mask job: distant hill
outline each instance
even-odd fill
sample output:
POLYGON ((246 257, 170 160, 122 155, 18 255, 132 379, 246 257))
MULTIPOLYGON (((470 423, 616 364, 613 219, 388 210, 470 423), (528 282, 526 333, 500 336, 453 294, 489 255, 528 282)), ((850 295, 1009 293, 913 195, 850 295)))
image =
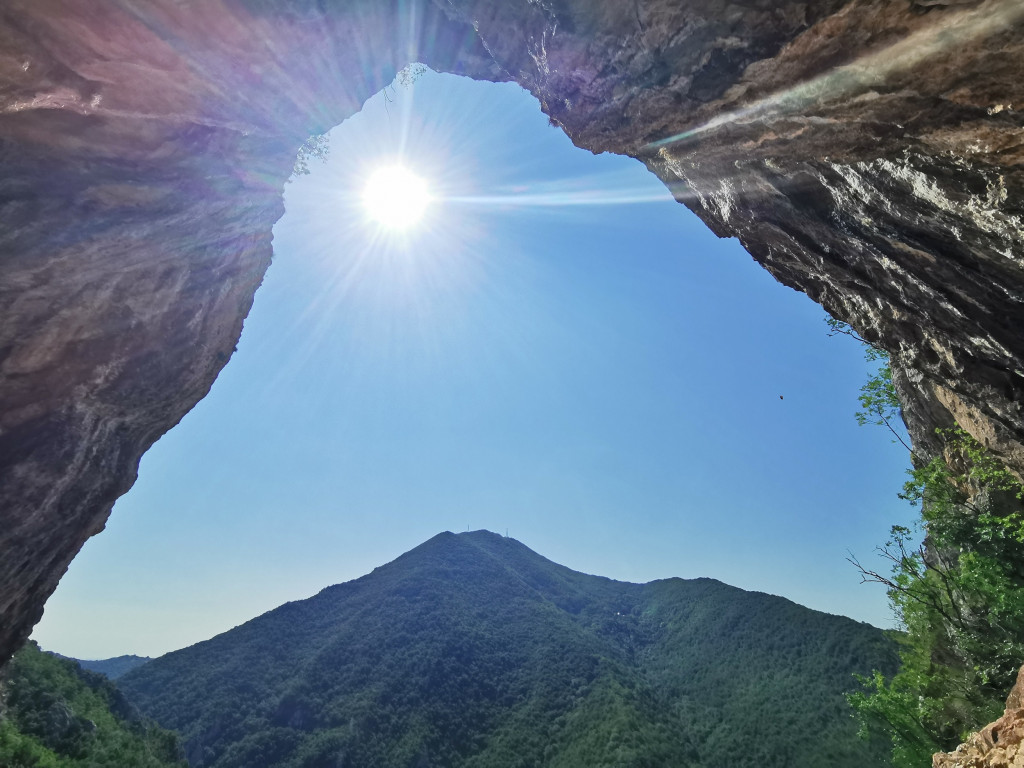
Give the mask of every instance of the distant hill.
POLYGON ((778 597, 743 591, 709 579, 672 579, 637 585, 578 573, 543 558, 516 541, 486 532, 440 535, 362 578, 328 588, 310 599, 289 603, 213 639, 148 662, 120 679, 129 698, 160 723, 182 732, 193 768, 528 768, 670 767, 675 768, 866 768, 887 765, 887 746, 861 743, 842 693, 856 686, 852 674, 896 667, 894 647, 881 630, 849 619, 817 612, 778 597))
POLYGON ((186 764, 177 736, 144 719, 106 677, 80 668, 76 662, 40 651, 33 641, 15 654, 0 676, 0 768, 183 768, 186 764))
MULTIPOLYGON (((117 679, 133 669, 151 660, 151 657, 145 657, 133 655, 125 655, 107 659, 95 660, 72 659, 84 669, 101 674, 112 680, 117 679)), ((72 658, 62 656, 58 654, 53 654, 62 658, 72 658)))

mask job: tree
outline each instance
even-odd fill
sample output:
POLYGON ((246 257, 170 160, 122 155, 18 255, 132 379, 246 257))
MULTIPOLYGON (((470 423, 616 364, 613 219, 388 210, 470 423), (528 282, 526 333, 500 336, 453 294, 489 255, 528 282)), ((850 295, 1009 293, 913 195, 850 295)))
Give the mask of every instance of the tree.
POLYGON ((1021 486, 977 442, 959 430, 939 430, 947 446, 946 455, 913 470, 901 496, 922 509, 917 532, 924 534, 920 544, 914 546, 915 530, 895 525, 889 541, 877 550, 890 567, 888 573, 865 566, 851 556, 864 581, 883 584, 904 633, 901 638, 900 671, 887 683, 879 673, 861 681, 866 690, 849 698, 866 732, 882 729, 892 739, 894 764, 901 768, 927 767, 932 752, 953 749, 972 730, 998 717, 1024 655, 1024 528, 1021 515, 1021 486), (967 467, 963 472, 955 472, 950 465, 967 467))
POLYGON ((297 153, 290 181, 298 176, 310 174, 309 161, 314 158, 326 164, 330 152, 329 135, 325 133, 310 136, 300 147, 297 153))
POLYGON ((859 425, 872 424, 886 427, 900 444, 913 454, 913 450, 894 425, 902 422, 902 408, 893 381, 889 355, 885 350, 865 340, 848 324, 827 316, 826 321, 830 328, 828 336, 847 335, 861 343, 864 348, 865 360, 870 363, 878 363, 877 370, 872 374, 861 388, 861 393, 858 399, 863 409, 854 414, 859 425))
MULTIPOLYGON (((885 566, 869 568, 852 555, 848 558, 865 581, 884 585, 901 630, 900 671, 889 680, 879 671, 860 679, 862 690, 849 696, 864 735, 883 733, 891 740, 894 765, 900 768, 927 768, 934 752, 953 749, 971 730, 998 717, 1024 655, 1024 487, 997 459, 962 429, 937 430, 944 451, 929 461, 911 451, 915 464, 900 496, 921 511, 915 526, 893 526, 889 540, 877 550, 885 566)), ((910 447, 893 426, 901 411, 886 353, 863 339, 847 324, 828 318, 829 335, 844 334, 864 343, 866 360, 880 364, 861 390, 858 423, 884 426, 910 451, 910 447)))

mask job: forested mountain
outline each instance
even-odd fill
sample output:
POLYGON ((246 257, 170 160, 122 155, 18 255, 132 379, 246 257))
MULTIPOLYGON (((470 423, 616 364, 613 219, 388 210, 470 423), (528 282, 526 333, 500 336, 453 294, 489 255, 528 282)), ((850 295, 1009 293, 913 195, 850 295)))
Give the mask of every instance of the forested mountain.
POLYGON ((105 659, 93 660, 77 659, 54 653, 53 655, 63 658, 69 658, 77 663, 84 669, 101 674, 111 680, 116 680, 131 670, 149 661, 151 657, 145 657, 133 655, 126 655, 105 659))
POLYGON ((407 768, 670 766, 674 768, 868 767, 886 765, 887 746, 861 743, 843 693, 856 686, 852 674, 895 667, 894 647, 878 628, 804 608, 782 598, 739 590, 710 579, 672 579, 637 585, 581 574, 546 560, 514 540, 485 532, 440 535, 362 578, 328 588, 310 599, 289 603, 213 639, 154 660, 125 675, 120 682, 130 699, 164 726, 182 732, 191 765, 221 768, 407 768))
POLYGON ((50 651, 46 651, 58 658, 67 658, 77 663, 79 667, 90 672, 97 672, 104 677, 112 680, 116 680, 123 675, 141 666, 150 660, 150 656, 138 656, 134 655, 116 656, 109 658, 77 658, 50 651))
POLYGON ((112 683, 102 675, 82 669, 75 661, 43 652, 31 641, 16 654, 0 675, 0 768, 184 768, 185 764, 177 736, 142 718, 112 683))

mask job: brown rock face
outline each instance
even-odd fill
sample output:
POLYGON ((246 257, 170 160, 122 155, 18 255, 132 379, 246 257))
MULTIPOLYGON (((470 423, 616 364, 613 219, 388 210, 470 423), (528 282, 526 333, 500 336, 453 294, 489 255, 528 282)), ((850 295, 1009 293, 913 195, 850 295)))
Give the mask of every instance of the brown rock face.
POLYGON ((911 431, 924 454, 936 449, 933 427, 957 422, 1024 473, 1024 116, 1024 6, 1017 0, 817 0, 349 0, 6 0, 0 7, 0 494, 0 660, 25 639, 56 583, 85 540, 102 528, 114 500, 131 486, 141 454, 205 395, 233 348, 271 255, 271 227, 283 211, 280 194, 301 141, 346 119, 410 60, 481 79, 514 79, 537 95, 547 113, 582 147, 637 156, 719 235, 736 237, 779 280, 806 293, 892 353, 911 431))
POLYGON ((974 734, 952 753, 938 753, 933 756, 933 768, 1024 768, 1024 701, 1024 667, 1018 674, 1017 681, 1008 698, 1004 715, 998 720, 974 734))

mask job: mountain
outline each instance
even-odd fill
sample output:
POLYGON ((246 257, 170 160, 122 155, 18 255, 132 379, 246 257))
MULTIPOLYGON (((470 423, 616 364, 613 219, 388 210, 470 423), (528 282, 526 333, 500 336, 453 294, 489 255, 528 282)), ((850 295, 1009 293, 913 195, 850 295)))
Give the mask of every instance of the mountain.
MULTIPOLYGON (((137 667, 151 660, 151 657, 147 657, 132 655, 124 655, 116 657, 98 660, 73 659, 84 669, 101 674, 111 680, 115 680, 137 667)), ((58 654, 52 654, 62 658, 72 658, 62 656, 58 654)))
POLYGON ((0 677, 0 768, 184 768, 184 757, 177 736, 144 719, 106 677, 83 669, 74 661, 40 651, 36 643, 30 642, 17 652, 0 677))
POLYGON ((547 560, 516 541, 486 532, 442 534, 362 578, 328 588, 310 599, 289 603, 210 640, 154 660, 125 675, 120 682, 128 697, 161 725, 181 731, 191 766, 211 768, 422 768, 668 766, 675 768, 867 767, 886 765, 886 747, 860 742, 843 693, 856 686, 852 675, 878 668, 895 671, 894 646, 881 630, 852 620, 807 609, 782 598, 740 590, 710 579, 671 579, 639 585, 581 574, 547 560))

